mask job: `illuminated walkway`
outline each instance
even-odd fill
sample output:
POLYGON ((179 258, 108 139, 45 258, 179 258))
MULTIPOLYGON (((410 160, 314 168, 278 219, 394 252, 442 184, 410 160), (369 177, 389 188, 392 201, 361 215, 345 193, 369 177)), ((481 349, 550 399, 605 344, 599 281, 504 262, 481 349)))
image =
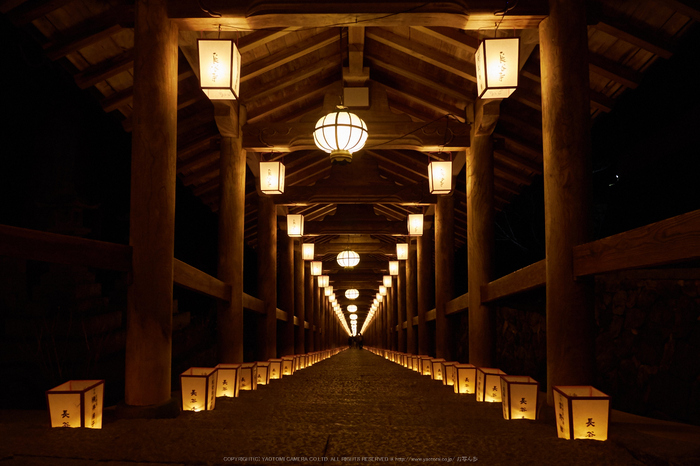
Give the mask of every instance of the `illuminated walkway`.
POLYGON ((154 420, 106 420, 103 430, 73 429, 49 429, 47 412, 0 412, 0 465, 63 465, 206 464, 283 464, 303 456, 306 460, 295 464, 320 464, 323 458, 330 464, 369 464, 371 460, 390 464, 435 458, 447 461, 467 463, 474 459, 477 464, 530 465, 537 464, 586 465, 666 464, 660 458, 674 458, 674 464, 700 464, 700 428, 689 427, 674 431, 673 426, 632 422, 614 412, 609 441, 565 441, 556 438, 553 413, 545 408, 542 421, 504 421, 499 404, 475 403, 473 395, 457 395, 440 383, 383 359, 367 351, 347 350, 329 359, 235 399, 218 399, 215 411, 182 414, 176 419, 154 420), (695 435, 695 443, 674 439, 677 434, 695 435))

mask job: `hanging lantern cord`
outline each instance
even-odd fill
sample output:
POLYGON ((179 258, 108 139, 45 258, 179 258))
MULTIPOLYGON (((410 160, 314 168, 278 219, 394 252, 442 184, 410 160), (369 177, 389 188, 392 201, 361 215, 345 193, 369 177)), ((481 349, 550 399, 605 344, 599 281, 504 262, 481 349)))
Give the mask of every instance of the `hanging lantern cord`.
POLYGON ((499 29, 500 25, 508 12, 512 10, 517 6, 519 0, 515 0, 511 7, 510 5, 509 7, 509 2, 510 1, 506 0, 506 5, 504 9, 496 11, 494 14, 496 16, 501 16, 501 18, 499 22, 494 24, 496 25, 495 26, 494 37, 496 37, 498 29, 499 29))

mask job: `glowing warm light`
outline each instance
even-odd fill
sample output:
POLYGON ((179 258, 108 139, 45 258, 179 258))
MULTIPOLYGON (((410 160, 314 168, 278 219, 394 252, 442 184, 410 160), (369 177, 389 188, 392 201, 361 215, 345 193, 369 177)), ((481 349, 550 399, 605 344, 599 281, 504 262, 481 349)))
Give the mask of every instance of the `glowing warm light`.
POLYGON ((557 423, 557 433, 559 438, 570 439, 576 439, 607 440, 610 405, 610 397, 591 386, 553 386, 555 412, 557 423))
POLYGON ((477 97, 484 99, 500 99, 509 97, 518 85, 519 65, 519 38, 501 38, 485 39, 479 46, 475 54, 475 60, 477 83, 477 97))
POLYGON ((216 366, 217 372, 217 384, 216 397, 237 397, 239 392, 238 381, 238 371, 240 367, 240 364, 223 364, 223 363, 216 366))
POLYGON ((51 427, 83 427, 97 429, 102 429, 104 384, 104 380, 71 380, 47 391, 46 394, 51 423, 51 427))
POLYGON ((204 94, 212 100, 235 100, 239 98, 241 59, 240 53, 233 41, 225 39, 200 39, 197 41, 200 70, 200 85, 204 94))
POLYGON ((212 410, 215 406, 215 401, 217 374, 217 368, 201 367, 192 367, 180 375, 182 399, 182 411, 195 411, 212 410))
POLYGON ((350 320, 354 321, 358 318, 356 314, 352 314, 348 317, 350 317, 350 320))
POLYGON ((399 262, 397 261, 389 261, 389 269, 390 275, 395 276, 399 275, 399 262))
POLYGON ((289 237, 302 237, 304 230, 304 216, 299 214, 287 214, 287 225, 288 233, 289 237))
POLYGON ((386 296, 387 292, 387 287, 386 287, 382 285, 380 286, 379 287, 379 292, 381 296, 386 296))
POLYGON ((481 402, 501 402, 500 379, 501 375, 507 375, 502 370, 493 368, 484 368, 478 367, 476 371, 476 401, 481 402))
POLYGON ((329 276, 327 275, 321 275, 319 276, 318 277, 318 286, 324 288, 329 286, 329 276))
POLYGON ((348 305, 347 308, 348 312, 353 313, 357 311, 357 306, 355 305, 348 305))
POLYGON ((251 363, 244 363, 240 365, 239 372, 239 390, 257 390, 257 365, 256 361, 251 363))
POLYGON ((329 296, 333 293, 333 287, 331 286, 326 286, 324 290, 324 295, 328 297, 329 296))
POLYGON ((423 233, 423 214, 409 214, 407 222, 408 226, 408 232, 409 236, 421 236, 423 233))
POLYGON ((350 250, 346 250, 340 252, 337 256, 337 261, 340 266, 345 267, 353 267, 357 265, 360 261, 360 256, 355 252, 350 250))
POLYGON ((518 419, 529 419, 533 420, 537 419, 539 383, 535 380, 528 376, 506 376, 501 376, 501 387, 503 415, 505 420, 518 419))
POLYGON ((330 154, 330 158, 333 163, 349 163, 352 159, 352 153, 362 149, 368 137, 367 128, 363 120, 356 115, 352 113, 339 109, 338 111, 330 113, 317 121, 313 135, 316 146, 320 149, 330 154))
POLYGON ((318 276, 322 275, 322 261, 312 261, 310 265, 310 271, 312 276, 318 276))
POLYGON ((392 283, 392 279, 391 275, 387 275, 383 276, 383 286, 388 287, 386 288, 391 287, 392 283))
POLYGON ((345 297, 352 300, 357 299, 359 296, 359 291, 356 289, 347 289, 345 292, 345 297))
MULTIPOLYGON (((313 261, 315 257, 314 255, 315 247, 314 243, 306 243, 302 244, 302 256, 303 260, 308 261, 313 261)), ((302 223, 303 225, 303 221, 302 219, 302 223)))
POLYGON ((279 162, 259 162, 260 178, 260 183, 261 191, 266 194, 284 194, 285 166, 279 162))
POLYGON ((408 258, 408 246, 410 246, 406 243, 397 243, 396 245, 397 255, 397 259, 400 260, 407 260, 408 258))
POLYGON ((429 183, 429 190, 431 194, 449 194, 452 190, 452 162, 432 162, 428 165, 429 183))

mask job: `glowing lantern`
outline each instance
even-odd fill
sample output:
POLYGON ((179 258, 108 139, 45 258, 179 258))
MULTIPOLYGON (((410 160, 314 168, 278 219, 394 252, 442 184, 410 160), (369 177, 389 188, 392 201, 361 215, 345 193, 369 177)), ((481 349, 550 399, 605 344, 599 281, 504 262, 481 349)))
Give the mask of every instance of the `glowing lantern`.
POLYGON ((484 99, 500 99, 509 97, 518 85, 519 65, 519 38, 503 38, 485 39, 479 46, 475 54, 475 60, 477 83, 477 97, 484 99))
POLYGON ((392 279, 391 275, 387 275, 383 276, 383 286, 388 287, 386 288, 391 287, 392 283, 392 279))
POLYGON ((337 256, 337 261, 339 265, 346 268, 353 267, 359 264, 360 258, 359 254, 353 251, 349 250, 345 250, 340 252, 337 256))
POLYGON ((254 362, 252 363, 244 363, 240 365, 239 372, 239 390, 257 390, 257 376, 256 372, 257 368, 257 364, 254 362))
POLYGON ((83 427, 97 429, 102 429, 104 380, 71 380, 45 392, 52 427, 83 427))
POLYGON ((256 385, 265 385, 269 384, 270 378, 270 362, 256 362, 256 385))
POLYGON ((180 376, 182 399, 182 411, 194 411, 213 410, 215 406, 216 390, 216 385, 218 372, 216 368, 193 367, 182 373, 180 376))
POLYGON ((399 275, 399 262, 397 261, 389 261, 389 269, 390 275, 395 276, 399 275))
POLYGON ((501 378, 501 383, 502 403, 504 419, 510 420, 515 419, 529 419, 533 420, 537 419, 538 401, 539 383, 530 377, 526 376, 513 376, 503 375, 501 378))
POLYGON ((312 277, 313 276, 318 276, 322 275, 322 261, 312 261, 310 265, 310 269, 312 277))
POLYGON ((452 162, 432 162, 428 164, 429 184, 429 190, 431 194, 449 194, 452 189, 452 162))
POLYGON ((282 359, 282 375, 285 376, 292 375, 294 372, 294 357, 292 356, 284 356, 282 359))
POLYGON ((287 229, 289 237, 302 237, 304 230, 304 216, 299 214, 287 214, 287 229))
POLYGON ((220 364, 216 366, 217 372, 217 384, 216 397, 237 397, 239 393, 238 380, 238 371, 240 367, 240 364, 220 364))
POLYGON ((408 258, 408 246, 410 246, 406 243, 397 243, 396 245, 397 255, 397 259, 400 260, 407 260, 408 258))
POLYGON ((241 61, 240 53, 233 41, 225 39, 199 39, 197 43, 198 49, 200 73, 200 85, 205 95, 212 100, 236 100, 239 96, 241 61))
POLYGON ((260 162, 259 165, 261 191, 265 194, 284 194, 285 166, 280 162, 260 162))
MULTIPOLYGON (((302 245, 302 256, 303 260, 308 261, 313 261, 315 257, 314 254, 314 243, 305 243, 303 244, 302 245)), ((303 223, 303 215, 302 217, 302 225, 303 223)), ((289 218, 288 221, 289 223, 289 218)))
POLYGON ((412 363, 411 367, 413 371, 420 372, 420 357, 416 355, 412 355, 411 357, 412 363))
POLYGON ((432 358, 428 356, 419 356, 420 360, 419 361, 419 372, 420 374, 430 376, 431 374, 432 365, 431 360, 432 358))
POLYGON ((347 289, 345 293, 345 297, 352 300, 357 299, 359 296, 359 291, 356 289, 347 289))
POLYGON ((282 375, 281 376, 282 366, 282 359, 270 359, 269 362, 270 363, 269 370, 270 374, 268 379, 273 380, 280 379, 282 375))
POLYGON ((458 362, 452 361, 444 361, 440 363, 440 367, 442 374, 442 379, 443 385, 450 386, 454 385, 454 365, 458 364, 458 362))
MULTIPOLYGON (((357 311, 357 306, 355 305, 349 305, 347 308, 348 312, 353 313, 357 311)), ((352 319, 352 316, 351 317, 352 319)))
POLYGON ((330 154, 331 163, 349 163, 352 159, 352 153, 362 149, 368 137, 367 128, 363 120, 356 115, 339 108, 338 111, 333 112, 321 118, 317 121, 313 135, 316 146, 320 149, 330 154))
POLYGON ((333 294, 333 286, 326 286, 324 290, 324 295, 328 297, 330 297, 331 294, 333 294))
POLYGON ((610 408, 610 397, 602 392, 590 386, 554 386, 553 390, 558 437, 566 439, 589 439, 602 441, 607 440, 610 408))
POLYGON ((348 317, 350 317, 350 320, 354 321, 358 318, 356 314, 352 314, 348 317))
POLYGON ((476 401, 481 402, 501 402, 502 399, 500 389, 500 375, 507 375, 499 369, 491 368, 477 368, 476 395, 476 401))
POLYGON ((379 294, 382 296, 386 296, 387 292, 387 290, 386 286, 381 285, 380 287, 379 285, 379 294))
POLYGON ((329 286, 329 276, 325 275, 322 275, 318 276, 318 286, 322 288, 325 288, 329 286))
POLYGON ((443 376, 441 363, 445 361, 444 359, 440 358, 432 358, 431 361, 431 378, 434 380, 438 380, 442 381, 443 376))
POLYGON ((408 233, 409 236, 421 236, 423 233, 423 214, 409 214, 407 219, 408 233))
POLYGON ((454 367, 454 381, 453 385, 455 393, 462 394, 473 394, 476 390, 476 367, 471 364, 456 364, 454 367))

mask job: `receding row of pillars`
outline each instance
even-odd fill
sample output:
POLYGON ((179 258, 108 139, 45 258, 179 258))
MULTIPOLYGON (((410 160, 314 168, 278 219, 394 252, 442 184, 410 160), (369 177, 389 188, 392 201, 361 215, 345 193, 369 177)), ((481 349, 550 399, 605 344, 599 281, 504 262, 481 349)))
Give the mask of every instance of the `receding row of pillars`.
MULTIPOLYGON (((167 0, 136 0, 130 235, 132 250, 132 273, 128 292, 125 402, 132 406, 155 406, 169 400, 171 389, 172 307, 176 164, 178 29, 167 17, 167 0)), ((594 373, 592 293, 590 283, 574 279, 572 247, 591 239, 587 214, 590 151, 587 46, 584 0, 549 0, 550 14, 540 25, 545 210, 548 394, 553 385, 591 383, 594 373)), ((436 313, 434 354, 449 359, 452 351, 445 305, 454 297, 453 198, 441 196, 435 211, 435 246, 429 234, 418 238, 390 296, 382 303, 370 331, 375 344, 431 354, 425 314, 435 292, 436 313), (406 335, 392 331, 408 320, 406 335), (416 314, 419 322, 415 330, 411 324, 416 314)), ((298 243, 285 242, 280 268, 270 252, 277 249, 276 207, 269 200, 261 199, 259 218, 262 233, 259 237, 259 291, 265 302, 265 314, 259 326, 258 355, 277 356, 277 272, 294 288, 279 297, 289 315, 281 337, 281 352, 300 352, 328 347, 342 334, 319 287, 308 278, 308 268, 295 258, 300 251, 298 243), (304 320, 322 331, 309 332, 309 341, 305 341, 304 320), (299 327, 294 327, 293 314, 299 319, 299 327)), ((490 136, 474 135, 467 156, 468 279, 469 297, 469 362, 485 367, 494 364, 493 310, 482 302, 480 288, 493 279, 493 152, 490 136)), ((245 156, 239 137, 222 137, 221 148, 219 232, 219 279, 231 287, 230 299, 219 304, 217 322, 220 362, 243 361, 243 243, 245 156)), ((245 121, 244 107, 239 107, 238 131, 245 121)))

